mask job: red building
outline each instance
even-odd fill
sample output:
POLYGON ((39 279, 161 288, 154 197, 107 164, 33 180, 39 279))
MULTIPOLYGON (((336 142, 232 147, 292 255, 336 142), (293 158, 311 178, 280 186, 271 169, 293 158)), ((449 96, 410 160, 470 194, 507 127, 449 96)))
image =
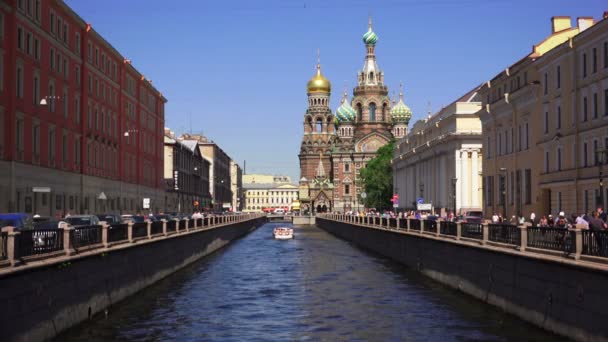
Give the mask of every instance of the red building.
POLYGON ((0 194, 0 212, 22 211, 44 215, 54 215, 65 212, 132 212, 142 209, 144 198, 150 198, 151 210, 164 208, 163 153, 164 106, 166 100, 158 90, 97 32, 61 0, 5 0, 0 3, 0 194))

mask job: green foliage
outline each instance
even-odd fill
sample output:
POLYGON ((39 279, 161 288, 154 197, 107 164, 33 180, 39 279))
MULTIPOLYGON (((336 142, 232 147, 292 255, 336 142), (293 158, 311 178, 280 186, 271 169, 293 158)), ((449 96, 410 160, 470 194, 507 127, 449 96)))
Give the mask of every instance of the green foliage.
POLYGON ((363 188, 368 196, 363 200, 366 207, 380 209, 388 209, 392 208, 391 200, 393 193, 393 183, 392 166, 391 161, 393 157, 394 145, 394 141, 393 141, 378 149, 376 157, 369 161, 366 166, 360 170, 360 175, 362 180, 363 188))

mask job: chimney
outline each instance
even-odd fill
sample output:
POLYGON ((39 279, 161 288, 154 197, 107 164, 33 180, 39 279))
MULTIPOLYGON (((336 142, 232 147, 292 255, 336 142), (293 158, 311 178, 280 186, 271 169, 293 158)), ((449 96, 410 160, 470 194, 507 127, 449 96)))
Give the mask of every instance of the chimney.
POLYGON ((552 24, 552 34, 562 31, 566 29, 570 29, 571 27, 571 17, 567 16, 555 16, 551 18, 552 24))
POLYGON ((579 33, 582 32, 590 27, 594 24, 594 20, 593 17, 578 17, 577 20, 577 25, 579 29, 579 33))

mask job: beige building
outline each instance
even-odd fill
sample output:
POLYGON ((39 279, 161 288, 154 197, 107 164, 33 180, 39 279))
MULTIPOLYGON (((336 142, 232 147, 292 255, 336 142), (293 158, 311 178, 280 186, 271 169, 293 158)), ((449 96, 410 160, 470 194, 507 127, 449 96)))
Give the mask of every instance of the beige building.
POLYGON ((270 210, 277 208, 283 208, 290 210, 294 201, 298 201, 298 185, 291 184, 289 176, 281 176, 258 174, 248 174, 243 176, 243 187, 244 199, 243 212, 261 212, 265 209, 270 210))
POLYGON ((480 90, 483 106, 480 114, 484 135, 484 207, 486 216, 498 211, 508 216, 519 214, 528 217, 532 211, 538 214, 575 213, 586 212, 601 203, 599 158, 601 154, 595 153, 608 147, 608 22, 605 17, 595 25, 592 18, 577 18, 576 27, 571 27, 571 19, 567 17, 552 17, 552 34, 534 47, 531 53, 507 68, 482 86, 480 90))
POLYGON ((243 200, 242 177, 243 176, 241 167, 233 160, 230 161, 231 182, 232 202, 232 206, 231 211, 242 211, 242 206, 244 202, 243 200))
POLYGON ((393 162, 393 181, 394 193, 399 194, 399 206, 401 210, 415 209, 418 198, 422 198, 424 203, 431 203, 437 212, 456 210, 457 214, 473 210, 480 210, 482 202, 481 175, 482 165, 482 142, 481 123, 477 114, 482 104, 475 88, 437 113, 424 120, 417 121, 410 132, 396 143, 393 162))

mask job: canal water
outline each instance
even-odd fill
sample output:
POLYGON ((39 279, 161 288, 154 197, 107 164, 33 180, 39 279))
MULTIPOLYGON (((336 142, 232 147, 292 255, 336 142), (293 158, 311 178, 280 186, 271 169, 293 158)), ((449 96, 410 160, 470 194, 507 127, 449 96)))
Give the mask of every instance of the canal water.
POLYGON ((498 341, 554 341, 558 338, 474 299, 438 284, 392 261, 360 249, 315 227, 295 227, 295 240, 281 241, 272 239, 272 231, 276 224, 269 223, 212 255, 197 262, 115 306, 109 308, 107 315, 101 314, 59 336, 57 340, 66 341, 128 340, 133 341, 204 341, 211 340, 234 341, 341 341, 345 340, 372 341, 467 341, 471 340, 498 341))

